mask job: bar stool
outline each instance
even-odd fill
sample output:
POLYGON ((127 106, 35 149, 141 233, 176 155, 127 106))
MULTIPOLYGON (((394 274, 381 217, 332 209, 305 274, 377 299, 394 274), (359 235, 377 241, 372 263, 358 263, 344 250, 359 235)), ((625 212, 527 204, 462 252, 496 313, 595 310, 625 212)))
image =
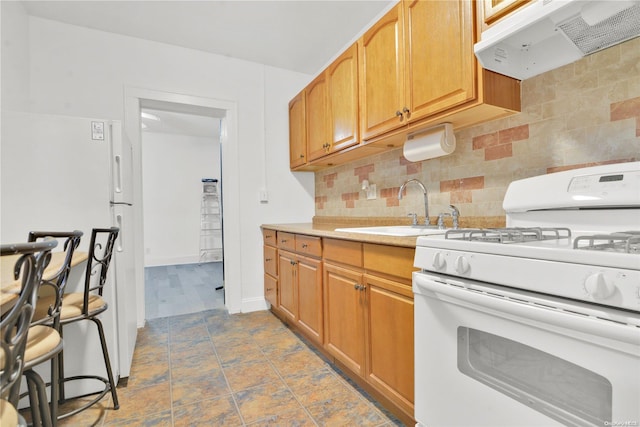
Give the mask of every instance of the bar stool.
POLYGON ((120 409, 106 341, 102 324, 98 316, 109 308, 102 296, 113 252, 115 241, 120 230, 116 227, 110 228, 94 228, 92 231, 87 263, 83 293, 65 293, 62 298, 60 313, 61 336, 63 334, 64 326, 78 321, 89 320, 96 324, 101 344, 107 378, 94 375, 80 375, 66 378, 64 372, 63 357, 60 357, 60 401, 65 402, 64 389, 64 384, 70 381, 91 379, 102 381, 106 387, 93 399, 85 404, 67 413, 59 415, 58 419, 66 418, 88 408, 102 399, 110 391, 114 405, 114 409, 120 409))
POLYGON ((50 238, 63 240, 64 257, 57 270, 52 274, 47 274, 39 284, 38 299, 29 331, 25 355, 24 373, 28 386, 32 420, 35 425, 48 423, 46 411, 50 414, 51 424, 55 425, 58 413, 60 366, 61 356, 63 347, 60 320, 61 303, 69 274, 75 249, 79 246, 83 233, 78 230, 68 232, 32 231, 28 237, 29 242, 50 238), (51 401, 49 404, 46 397, 46 386, 38 374, 33 371, 34 367, 46 361, 51 361, 51 401))
MULTIPOLYGON (((24 367, 24 359, 28 336, 39 285, 43 272, 50 260, 50 251, 58 245, 56 240, 47 240, 42 242, 5 245, 0 245, 0 255, 7 260, 7 264, 3 261, 3 268, 7 268, 9 260, 13 261, 12 277, 17 283, 19 290, 17 298, 9 292, 2 296, 2 303, 3 311, 9 310, 1 313, 0 328, 0 425, 7 427, 15 425, 26 425, 23 418, 17 413, 16 408, 19 399, 20 381, 24 367), (9 256, 17 257, 14 262, 9 256)), ((3 274, 3 291, 5 286, 3 274)))

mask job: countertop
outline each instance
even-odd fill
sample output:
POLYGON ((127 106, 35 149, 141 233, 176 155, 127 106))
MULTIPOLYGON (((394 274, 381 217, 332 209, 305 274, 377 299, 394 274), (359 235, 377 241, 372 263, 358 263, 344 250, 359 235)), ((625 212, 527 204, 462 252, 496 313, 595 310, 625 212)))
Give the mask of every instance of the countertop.
POLYGON ((355 226, 352 224, 346 225, 342 223, 341 224, 321 223, 292 223, 290 224, 264 224, 260 227, 266 229, 313 236, 332 238, 378 244, 415 248, 416 246, 417 236, 403 237, 357 233, 352 233, 339 231, 335 231, 336 228, 351 227, 355 226))

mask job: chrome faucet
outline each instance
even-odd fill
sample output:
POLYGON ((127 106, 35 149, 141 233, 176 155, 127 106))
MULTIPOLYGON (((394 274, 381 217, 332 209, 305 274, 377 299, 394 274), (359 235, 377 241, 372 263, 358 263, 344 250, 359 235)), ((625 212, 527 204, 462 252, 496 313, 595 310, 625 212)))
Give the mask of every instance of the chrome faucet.
POLYGON ((424 197, 425 219, 425 225, 430 225, 429 219, 428 204, 428 195, 427 190, 423 183, 416 179, 409 179, 402 184, 399 190, 398 195, 398 200, 402 200, 402 194, 406 186, 410 183, 414 183, 418 185, 422 189, 424 197))

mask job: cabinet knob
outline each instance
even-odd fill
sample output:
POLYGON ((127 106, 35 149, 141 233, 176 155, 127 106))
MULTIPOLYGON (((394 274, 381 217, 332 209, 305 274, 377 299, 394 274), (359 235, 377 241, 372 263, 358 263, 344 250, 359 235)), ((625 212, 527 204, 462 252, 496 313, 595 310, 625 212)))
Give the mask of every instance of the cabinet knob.
POLYGON ((265 262, 268 262, 272 260, 271 258, 265 258, 265 262))
POLYGON ((303 249, 305 249, 309 246, 308 245, 303 243, 302 246, 303 249))
POLYGON ((410 118, 410 111, 406 106, 403 108, 403 112, 406 116, 406 118, 410 118))
POLYGON ((304 154, 300 154, 299 158, 304 158, 304 154))
POLYGON ((398 118, 399 116, 400 121, 402 121, 403 117, 403 113, 399 110, 397 110, 395 114, 398 118))

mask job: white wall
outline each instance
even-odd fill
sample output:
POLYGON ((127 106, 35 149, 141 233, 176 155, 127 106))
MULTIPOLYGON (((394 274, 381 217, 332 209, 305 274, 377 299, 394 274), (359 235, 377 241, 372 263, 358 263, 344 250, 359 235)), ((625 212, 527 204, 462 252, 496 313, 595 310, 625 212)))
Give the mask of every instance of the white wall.
POLYGON ((96 117, 123 120, 124 90, 133 87, 231 101, 237 105, 237 159, 223 159, 223 163, 234 162, 227 169, 237 171, 239 212, 225 211, 225 215, 235 215, 239 221, 237 240, 242 256, 235 259, 225 259, 225 267, 228 261, 239 275, 224 283, 236 291, 240 301, 229 301, 231 311, 247 311, 264 308, 260 224, 267 222, 309 222, 314 214, 314 178, 312 173, 296 174, 288 172, 288 129, 287 102, 310 80, 310 76, 193 50, 77 27, 30 16, 28 23, 30 101, 29 108, 35 112, 96 117), (271 199, 268 204, 259 203, 259 189, 266 186, 271 199))
POLYGON ((1 15, 1 52, 2 60, 1 73, 2 77, 1 88, 1 96, 2 108, 25 110, 29 104, 29 50, 28 17, 21 3, 10 1, 1 1, 0 5, 1 15))
POLYGON ((220 180, 220 172, 219 141, 213 136, 208 138, 174 134, 142 132, 142 158, 143 182, 145 266, 169 265, 188 263, 197 263, 199 259, 200 207, 202 191, 202 178, 214 178, 220 180))

